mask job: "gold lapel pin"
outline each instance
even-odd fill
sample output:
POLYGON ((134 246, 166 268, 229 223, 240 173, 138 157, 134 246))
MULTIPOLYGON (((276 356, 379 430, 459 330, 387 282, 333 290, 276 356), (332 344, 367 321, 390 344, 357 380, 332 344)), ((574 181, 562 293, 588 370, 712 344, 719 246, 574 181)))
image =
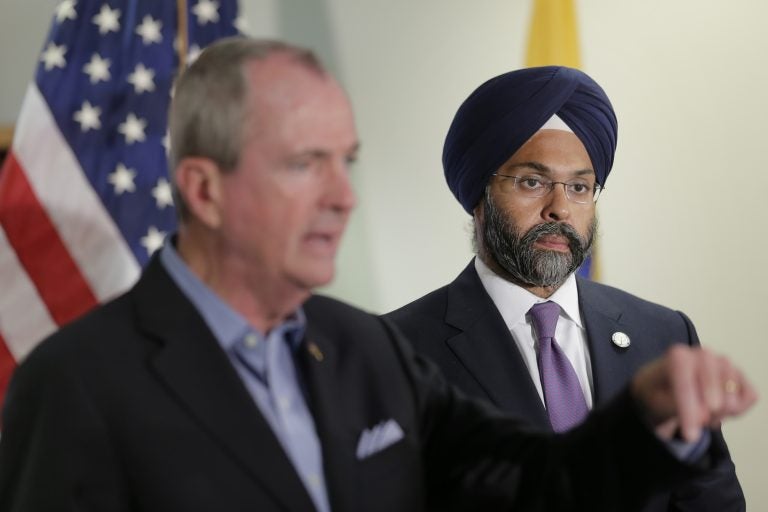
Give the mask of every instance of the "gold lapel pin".
POLYGON ((313 342, 309 342, 308 345, 308 350, 310 353, 318 362, 322 362, 324 358, 324 356, 322 352, 318 346, 313 342))

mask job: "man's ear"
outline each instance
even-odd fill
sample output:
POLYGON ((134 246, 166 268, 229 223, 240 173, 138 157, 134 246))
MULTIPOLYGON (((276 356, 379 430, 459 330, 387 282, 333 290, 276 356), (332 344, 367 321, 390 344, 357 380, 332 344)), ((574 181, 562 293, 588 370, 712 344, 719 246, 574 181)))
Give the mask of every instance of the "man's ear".
POLYGON ((481 199, 472 211, 473 219, 472 227, 473 231, 472 236, 473 248, 476 254, 485 261, 484 255, 485 251, 483 240, 483 233, 485 222, 485 213, 484 202, 486 202, 481 199))
POLYGON ((481 226, 484 224, 484 200, 480 200, 473 210, 473 216, 475 220, 475 223, 481 226))
POLYGON ((174 175, 178 192, 187 207, 189 214, 210 228, 217 228, 221 222, 222 180, 222 172, 218 165, 210 159, 201 157, 186 157, 179 162, 174 175))

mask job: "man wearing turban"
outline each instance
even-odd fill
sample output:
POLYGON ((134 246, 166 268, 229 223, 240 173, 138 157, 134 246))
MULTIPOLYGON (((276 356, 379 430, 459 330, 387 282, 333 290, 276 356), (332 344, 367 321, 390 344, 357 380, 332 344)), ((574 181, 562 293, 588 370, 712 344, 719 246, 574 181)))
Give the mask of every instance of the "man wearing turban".
MULTIPOLYGON (((596 228, 595 204, 611 170, 617 142, 617 121, 611 104, 602 88, 586 74, 571 68, 550 66, 517 70, 490 79, 475 90, 458 109, 444 142, 443 163, 447 185, 464 209, 473 216, 475 257, 453 282, 387 315, 395 322, 420 351, 438 363, 448 380, 470 395, 486 399, 508 413, 528 419, 537 428, 565 431, 581 422, 589 410, 606 403, 621 390, 640 366, 664 353, 674 342, 699 346, 696 330, 686 315, 610 287, 577 277, 575 272, 590 252, 596 228)), ((721 432, 714 431, 710 441, 724 456, 721 463, 711 471, 669 493, 657 494, 647 504, 646 511, 744 511, 746 504, 721 432)))

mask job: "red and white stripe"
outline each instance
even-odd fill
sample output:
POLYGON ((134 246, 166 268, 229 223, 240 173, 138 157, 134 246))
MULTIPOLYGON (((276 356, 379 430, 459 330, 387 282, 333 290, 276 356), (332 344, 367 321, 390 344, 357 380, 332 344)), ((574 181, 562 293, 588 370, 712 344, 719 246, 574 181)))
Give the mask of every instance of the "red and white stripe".
POLYGON ((22 107, 11 150, 0 173, 0 401, 4 393, 9 372, 42 338, 96 305, 127 289, 138 278, 140 267, 118 229, 85 176, 79 163, 63 137, 41 93, 33 82, 28 88, 22 107))

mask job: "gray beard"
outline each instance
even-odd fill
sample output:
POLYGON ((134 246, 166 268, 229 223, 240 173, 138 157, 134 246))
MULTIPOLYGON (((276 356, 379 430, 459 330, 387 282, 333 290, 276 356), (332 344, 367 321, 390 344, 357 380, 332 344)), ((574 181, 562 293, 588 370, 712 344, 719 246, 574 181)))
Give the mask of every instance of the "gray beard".
POLYGON ((517 284, 540 287, 559 287, 583 262, 590 253, 593 243, 598 220, 594 217, 588 231, 586 240, 579 235, 574 228, 567 224, 553 222, 536 225, 525 233, 521 233, 512 220, 504 215, 503 211, 495 205, 487 192, 484 198, 484 226, 482 230, 482 245, 487 256, 491 257, 508 275, 504 277, 517 284), (567 237, 570 254, 549 250, 536 249, 532 246, 539 238, 546 235, 559 235, 567 237))

